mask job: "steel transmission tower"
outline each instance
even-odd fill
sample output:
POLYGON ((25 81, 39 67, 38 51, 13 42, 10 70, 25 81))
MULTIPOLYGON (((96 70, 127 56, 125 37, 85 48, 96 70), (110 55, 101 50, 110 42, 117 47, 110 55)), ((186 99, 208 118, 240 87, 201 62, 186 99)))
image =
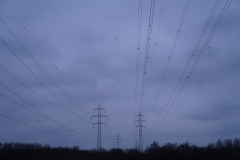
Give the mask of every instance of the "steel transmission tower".
POLYGON ((122 140, 120 135, 119 134, 115 137, 116 145, 117 143, 117 148, 119 148, 119 144, 120 144, 122 140))
POLYGON ((97 114, 91 117, 91 119, 96 117, 98 120, 97 122, 93 123, 93 125, 98 125, 98 129, 97 140, 97 150, 101 150, 102 149, 101 144, 101 125, 104 124, 105 124, 106 127, 106 123, 103 123, 101 120, 102 117, 104 117, 108 118, 108 116, 101 114, 103 113, 101 112, 106 110, 102 108, 101 107, 99 102, 99 107, 96 109, 94 109, 94 112, 97 111, 97 114))
POLYGON ((143 120, 144 117, 141 113, 141 111, 139 111, 139 115, 137 115, 137 120, 135 120, 135 124, 137 121, 137 125, 136 126, 139 130, 139 136, 138 147, 139 151, 143 151, 143 142, 142 133, 144 127, 146 127, 142 124, 147 121, 143 120))

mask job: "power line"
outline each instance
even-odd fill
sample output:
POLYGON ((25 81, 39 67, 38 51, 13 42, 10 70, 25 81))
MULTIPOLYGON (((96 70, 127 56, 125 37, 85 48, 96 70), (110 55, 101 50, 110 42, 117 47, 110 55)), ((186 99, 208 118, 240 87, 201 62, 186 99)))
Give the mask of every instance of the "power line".
POLYGON ((73 100, 73 99, 68 96, 56 83, 49 75, 44 69, 37 61, 33 56, 28 50, 17 37, 9 27, 1 17, 0 16, 0 20, 4 26, 8 30, 17 42, 23 49, 27 54, 33 61, 37 66, 45 75, 60 91, 66 98, 67 96, 67 100, 68 98, 72 103, 83 111, 91 115, 91 113, 85 110, 81 107, 74 101, 73 100))
POLYGON ((170 64, 170 63, 172 59, 173 54, 175 50, 182 27, 187 13, 190 2, 190 0, 187 0, 182 15, 177 31, 173 44, 172 49, 171 47, 170 56, 169 54, 167 64, 164 71, 163 76, 160 82, 160 84, 158 88, 157 93, 153 102, 153 106, 152 104, 149 115, 151 113, 154 107, 160 92, 162 88, 163 83, 166 77, 170 64))
MULTIPOLYGON (((21 104, 9 97, 1 93, 0 94, 0 95, 6 99, 7 99, 12 102, 23 108, 24 108, 29 111, 34 113, 42 117, 46 118, 45 114, 43 115, 40 113, 30 109, 27 107, 21 104)), ((55 120, 53 120, 61 124, 74 125, 83 125, 81 124, 74 124, 70 123, 62 122, 55 120)))
POLYGON ((207 46, 215 32, 219 25, 224 15, 228 8, 231 3, 232 0, 227 0, 227 1, 221 11, 221 12, 218 17, 214 24, 214 25, 208 36, 199 53, 195 61, 194 62, 194 63, 190 69, 177 95, 173 101, 169 109, 166 114, 168 114, 168 113, 171 109, 175 103, 177 99, 181 93, 186 84, 190 77, 197 65, 199 61, 207 46))
POLYGON ((33 105, 23 98, 17 93, 12 89, 6 85, 6 84, 1 81, 0 80, 0 85, 1 85, 5 88, 11 93, 18 98, 24 102, 29 106, 35 110, 36 112, 34 113, 37 113, 43 116, 45 115, 37 108, 33 105))
POLYGON ((12 89, 5 84, 1 81, 0 80, 0 85, 1 85, 14 95, 23 101, 29 106, 35 109, 37 112, 34 111, 22 105, 21 105, 13 100, 4 95, 0 93, 0 95, 1 95, 11 101, 28 110, 29 111, 47 119, 52 121, 58 125, 66 129, 79 134, 83 134, 81 133, 80 133, 69 128, 63 125, 59 122, 51 118, 37 108, 25 99, 22 97, 12 89))
POLYGON ((137 39, 137 51, 136 66, 136 80, 135 95, 135 103, 134 118, 135 119, 136 112, 138 103, 138 92, 139 76, 139 63, 141 51, 140 49, 141 43, 141 30, 142 14, 142 0, 139 0, 138 7, 138 24, 137 39))
MULTIPOLYGON (((63 75, 65 74, 62 74, 57 66, 55 65, 54 64, 44 51, 33 37, 31 34, 24 25, 18 17, 13 10, 8 4, 5 0, 3 0, 6 5, 8 8, 12 13, 17 20, 19 22, 22 27, 26 32, 32 41, 35 43, 41 54, 43 54, 57 72, 61 75, 62 79, 66 81, 68 85, 72 87, 75 92, 80 95, 79 90, 71 84, 69 80, 67 80, 67 78, 63 75)), ((77 106, 81 109, 83 110, 78 104, 77 106)), ((91 113, 88 112, 90 115, 91 113)), ((88 111, 84 111, 86 112, 88 111)))
MULTIPOLYGON (((217 0, 213 8, 205 25, 202 31, 192 52, 191 53, 189 58, 184 68, 184 69, 179 78, 176 85, 173 90, 169 98, 166 103, 165 108, 164 106, 163 110, 158 116, 150 125, 152 125, 156 122, 157 122, 160 117, 165 110, 166 106, 167 107, 175 93, 181 82, 188 68, 191 63, 192 59, 193 61, 194 56, 198 50, 197 49, 199 46, 207 30, 214 15, 218 7, 221 0, 217 0)), ((152 109, 151 107, 151 109, 150 112, 152 109)))
POLYGON ((38 128, 24 123, 19 121, 7 116, 0 113, 0 117, 1 116, 13 121, 25 126, 36 130, 50 134, 64 136, 75 136, 79 134, 70 135, 58 133, 48 131, 41 129, 38 128))
MULTIPOLYGON (((148 85, 149 82, 151 77, 153 64, 154 64, 155 53, 156 51, 156 47, 158 43, 158 39, 160 30, 161 23, 163 12, 164 4, 164 0, 162 0, 162 5, 160 11, 158 26, 156 39, 154 44, 154 48, 153 51, 152 56, 149 56, 150 62, 149 61, 150 65, 150 72, 148 78, 146 79, 147 83, 146 81, 147 85, 148 85)), ((146 89, 145 95, 146 93, 145 98, 145 100, 143 101, 145 101, 147 97, 148 92, 146 89)), ((147 118, 148 120, 148 116, 149 116, 152 109, 151 107, 149 114, 148 113, 147 118)))
MULTIPOLYGON (((139 79, 139 63, 141 51, 140 45, 141 47, 141 33, 142 17, 142 0, 139 0, 138 3, 138 21, 137 38, 137 49, 136 47, 137 51, 136 64, 136 78, 135 95, 135 103, 134 112, 133 121, 135 120, 135 116, 137 111, 138 101, 138 95, 139 79)), ((133 132, 134 137, 136 137, 135 134, 135 132, 133 132)))
POLYGON ((167 103, 169 103, 169 102, 172 98, 172 97, 174 94, 179 85, 189 66, 194 57, 194 56, 198 50, 197 49, 199 46, 203 38, 203 37, 205 34, 216 11, 221 1, 217 0, 215 4, 213 9, 212 10, 206 23, 202 32, 201 33, 200 37, 199 37, 197 42, 189 58, 181 75, 173 91, 172 92, 172 93, 167 103))
POLYGON ((160 29, 162 19, 164 4, 164 0, 162 0, 163 2, 162 1, 162 6, 160 12, 158 26, 156 39, 154 45, 153 53, 151 57, 148 57, 152 59, 151 60, 150 65, 151 63, 150 67, 150 71, 148 80, 150 80, 152 71, 152 67, 154 63, 154 60, 156 51, 156 47, 158 43, 158 40, 160 29))
MULTIPOLYGON (((197 56, 196 61, 195 59, 194 63, 190 69, 178 92, 174 98, 172 102, 169 106, 169 107, 164 116, 158 124, 152 131, 156 129, 163 121, 167 115, 173 107, 177 100, 184 88, 189 79, 195 68, 206 48, 212 37, 219 25, 223 17, 232 1, 233 0, 227 0, 227 1, 221 11, 210 32, 201 49, 198 55, 197 56)), ((168 104, 167 102, 166 107, 168 104)), ((218 5, 217 2, 216 4, 218 5)), ((214 9, 215 10, 215 6, 214 9)), ((215 13, 215 11, 213 12, 215 13)))
POLYGON ((147 38, 145 54, 144 61, 144 66, 143 70, 142 83, 140 95, 140 110, 142 110, 143 105, 144 107, 144 102, 145 90, 146 78, 148 66, 149 55, 150 47, 151 36, 152 32, 153 21, 155 6, 155 0, 151 0, 148 22, 148 27, 147 38))
MULTIPOLYGON (((4 38, 3 40, 1 36, 0 35, 0 39, 2 42, 8 49, 17 59, 25 68, 29 73, 33 75, 36 80, 49 92, 53 97, 67 109, 73 114, 82 120, 87 123, 91 123, 82 118, 78 115, 75 113, 63 103, 60 99, 56 97, 56 95, 52 93, 46 85, 35 75, 32 71, 22 60, 13 50, 6 42, 5 40, 4 42, 4 38)), ((1 17, 0 19, 1 21, 1 17)))
POLYGON ((72 114, 72 113, 66 110, 65 110, 58 106, 53 103, 42 96, 36 92, 30 87, 28 86, 23 82, 11 73, 11 72, 1 65, 0 66, 0 67, 4 72, 9 74, 10 76, 16 80, 25 87, 27 88, 32 92, 39 97, 53 106, 58 109, 68 113, 72 114))

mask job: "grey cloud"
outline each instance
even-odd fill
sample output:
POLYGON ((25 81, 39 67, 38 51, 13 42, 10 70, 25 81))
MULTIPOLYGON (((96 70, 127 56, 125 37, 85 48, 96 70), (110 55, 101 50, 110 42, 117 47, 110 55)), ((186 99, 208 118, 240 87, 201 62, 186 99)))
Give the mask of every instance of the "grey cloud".
MULTIPOLYGON (((109 117, 106 128, 103 127, 103 145, 107 148, 113 148, 108 129, 113 137, 119 133, 123 139, 123 146, 127 148, 133 147, 137 135, 134 121, 139 110, 139 105, 135 106, 136 68, 137 40, 137 15, 138 3, 126 1, 68 1, 45 1, 31 2, 23 1, 7 2, 55 66, 44 56, 12 14, 0 0, 1 6, 0 15, 47 73, 62 90, 79 106, 91 113, 100 102, 109 117)), ((147 76, 145 104, 142 111, 147 121, 144 139, 144 146, 157 139, 161 144, 165 142, 183 142, 187 140, 196 144, 204 145, 225 136, 236 137, 239 130, 235 127, 239 124, 238 112, 239 78, 239 50, 238 41, 239 25, 238 18, 239 7, 238 2, 233 1, 196 67, 173 107, 167 115, 161 113, 168 110, 165 106, 178 80, 198 38, 214 3, 207 1, 191 2, 167 73, 161 90, 151 113, 149 113, 155 99, 171 50, 185 3, 166 1, 162 16, 159 33, 157 38, 159 17, 161 6, 161 1, 157 1, 152 35, 149 61, 154 62, 152 66, 148 65, 148 74, 151 70, 151 76, 147 76), (154 42, 157 42, 156 47, 154 58, 153 58, 154 42), (147 133, 155 127, 157 128, 151 133, 147 133), (159 124, 165 115, 164 121, 159 124), (157 117, 160 118, 154 123, 157 117)), ((60 108, 58 109, 31 92, 2 70, 0 80, 10 87, 30 103, 33 104, 46 114, 59 121, 70 123, 67 127, 80 132, 86 132, 93 135, 83 136, 63 137, 40 132, 1 117, 0 123, 3 128, 3 141, 37 142, 55 145, 78 145, 82 148, 90 149, 96 147, 96 135, 91 124, 73 125, 84 122, 75 116, 61 110, 66 108, 53 97, 11 54, 4 44, 0 43, 0 64, 10 70, 13 74, 39 94, 60 108)), ((96 122, 96 118, 90 121, 92 114, 87 114, 70 101, 42 72, 31 59, 9 34, 4 26, 0 24, 1 29, 0 33, 3 38, 46 86, 70 109, 91 123, 96 122)), ((72 132, 46 119, 36 115, 0 96, 1 100, 1 113, 27 124, 49 131, 67 134, 72 134, 72 132)), ((146 47, 147 27, 150 3, 144 0, 142 20, 141 46, 138 102, 139 102, 143 72, 143 64, 146 47)), ((8 91, 1 85, 1 92, 25 106, 30 107, 8 91)))

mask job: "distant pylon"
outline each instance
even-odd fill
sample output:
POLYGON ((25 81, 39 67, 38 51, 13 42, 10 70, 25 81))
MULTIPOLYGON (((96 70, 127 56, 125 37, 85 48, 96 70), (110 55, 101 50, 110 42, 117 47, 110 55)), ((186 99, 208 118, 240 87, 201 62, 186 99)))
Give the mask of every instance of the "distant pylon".
POLYGON ((117 148, 119 148, 119 144, 120 144, 122 140, 120 135, 119 134, 115 137, 115 141, 117 145, 117 148))
POLYGON ((98 126, 97 142, 97 150, 101 150, 102 149, 101 142, 101 125, 104 124, 105 124, 106 127, 106 123, 103 123, 101 120, 102 116, 103 117, 109 118, 107 116, 102 114, 101 111, 105 110, 104 111, 106 110, 102 108, 101 107, 99 102, 99 107, 96 109, 94 109, 94 111, 97 110, 98 111, 97 115, 92 116, 91 119, 95 117, 99 118, 98 119, 98 121, 94 123, 93 124, 93 125, 97 124, 98 126))
POLYGON ((143 120, 144 117, 141 113, 141 111, 139 111, 139 115, 137 115, 137 120, 135 120, 135 124, 137 121, 137 125, 136 126, 139 130, 139 136, 138 147, 139 151, 143 151, 143 141, 142 134, 143 128, 146 126, 142 125, 144 124, 142 123, 147 121, 143 120))
POLYGON ((138 149, 138 143, 136 139, 135 144, 135 149, 138 149))

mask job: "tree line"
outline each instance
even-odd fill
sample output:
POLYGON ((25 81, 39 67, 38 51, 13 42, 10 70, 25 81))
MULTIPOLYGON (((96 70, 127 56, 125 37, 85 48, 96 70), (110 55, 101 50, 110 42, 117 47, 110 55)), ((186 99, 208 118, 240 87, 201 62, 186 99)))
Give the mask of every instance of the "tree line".
POLYGON ((25 144, 27 143, 0 143, 0 160, 16 160, 20 159, 29 160, 136 160, 188 160, 240 160, 240 139, 236 138, 234 139, 218 139, 216 143, 212 143, 206 146, 202 147, 197 146, 186 142, 181 144, 173 143, 167 143, 161 146, 155 141, 150 144, 143 152, 140 152, 136 149, 119 149, 113 148, 109 150, 102 149, 101 151, 95 150, 87 150, 81 149, 77 146, 71 147, 52 147, 49 145, 44 145, 37 143, 25 144))

